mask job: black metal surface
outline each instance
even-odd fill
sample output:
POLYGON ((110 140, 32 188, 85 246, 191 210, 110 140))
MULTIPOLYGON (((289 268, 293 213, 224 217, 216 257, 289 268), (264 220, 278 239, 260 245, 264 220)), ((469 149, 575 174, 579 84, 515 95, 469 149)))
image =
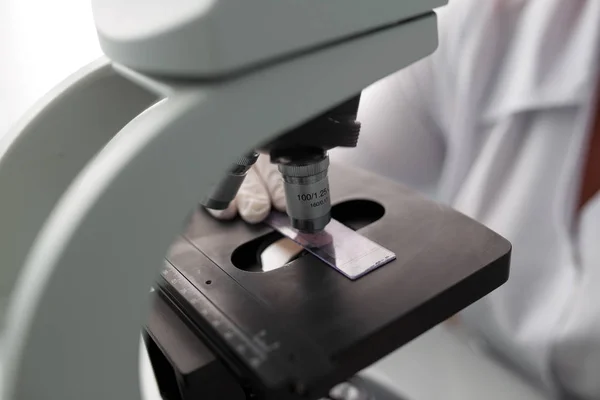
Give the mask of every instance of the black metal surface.
POLYGON ((343 102, 302 124, 278 136, 269 142, 260 145, 259 149, 270 153, 272 161, 276 162, 280 159, 291 158, 303 158, 306 152, 311 150, 329 150, 336 147, 356 147, 360 131, 361 125, 356 119, 361 93, 352 98, 343 102))
POLYGON ((145 342, 162 397, 167 400, 182 400, 191 399, 214 400, 245 400, 246 396, 240 384, 217 357, 212 353, 195 333, 161 296, 155 296, 149 319, 145 329, 145 342))
POLYGON ((318 398, 327 394, 329 389, 457 312, 501 285, 508 277, 511 246, 505 239, 456 211, 427 200, 404 187, 361 170, 334 165, 330 169, 332 195, 335 204, 358 199, 372 199, 386 208, 383 217, 359 230, 364 235, 396 253, 397 260, 355 281, 349 280, 311 255, 302 255, 284 267, 267 273, 245 271, 234 267, 231 257, 237 247, 265 235, 272 241, 273 230, 265 226, 250 226, 240 221, 224 223, 213 219, 200 209, 195 213, 185 235, 174 245, 160 286, 194 323, 198 333, 209 346, 240 379, 249 380, 259 398, 318 398), (241 342, 250 354, 238 350, 241 342))

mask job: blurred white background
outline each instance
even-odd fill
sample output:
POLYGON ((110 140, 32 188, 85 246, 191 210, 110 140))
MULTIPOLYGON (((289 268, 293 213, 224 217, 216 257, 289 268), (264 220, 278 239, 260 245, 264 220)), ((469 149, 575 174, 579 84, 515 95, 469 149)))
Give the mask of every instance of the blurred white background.
POLYGON ((93 23, 90 1, 80 0, 0 0, 0 137, 42 96, 70 74, 101 55, 93 23))

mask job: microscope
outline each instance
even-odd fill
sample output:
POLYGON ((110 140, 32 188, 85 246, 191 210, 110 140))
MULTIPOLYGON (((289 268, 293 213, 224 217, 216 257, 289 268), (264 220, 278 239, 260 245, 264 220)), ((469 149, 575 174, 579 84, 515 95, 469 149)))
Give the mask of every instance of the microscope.
MULTIPOLYGON (((326 152, 335 147, 356 147, 360 128, 357 113, 361 91, 372 83, 434 52, 438 41, 434 8, 444 5, 445 0, 325 0, 151 0, 140 2, 93 0, 94 16, 104 57, 78 71, 45 96, 0 143, 0 261, 3 271, 0 293, 3 309, 0 361, 0 399, 140 399, 139 353, 148 353, 162 398, 171 400, 322 399, 390 399, 383 384, 362 379, 359 372, 496 289, 508 279, 511 243, 478 223, 403 186, 351 166, 330 163, 326 152), (290 228, 308 235, 323 233, 334 223, 394 252, 397 259, 356 279, 349 279, 309 252, 300 250, 274 270, 265 269, 260 255, 285 238, 269 225, 216 221, 204 208, 225 208, 261 152, 277 165, 284 181, 290 228)), ((336 245, 348 239, 335 237, 336 245)))

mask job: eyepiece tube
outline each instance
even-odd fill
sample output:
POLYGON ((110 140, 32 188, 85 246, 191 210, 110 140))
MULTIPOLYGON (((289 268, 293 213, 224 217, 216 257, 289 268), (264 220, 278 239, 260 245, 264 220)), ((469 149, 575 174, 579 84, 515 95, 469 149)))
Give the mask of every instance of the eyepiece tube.
POLYGON ((299 158, 291 158, 279 161, 279 169, 283 178, 287 209, 293 227, 303 232, 314 233, 323 230, 330 221, 331 204, 330 200, 328 174, 329 158, 324 151, 322 154, 299 158))
POLYGON ((251 152, 251 153, 241 156, 233 165, 225 177, 211 188, 206 197, 202 200, 201 204, 210 209, 221 210, 226 209, 230 203, 235 197, 241 185, 245 178, 248 171, 256 161, 258 157, 257 152, 251 152))

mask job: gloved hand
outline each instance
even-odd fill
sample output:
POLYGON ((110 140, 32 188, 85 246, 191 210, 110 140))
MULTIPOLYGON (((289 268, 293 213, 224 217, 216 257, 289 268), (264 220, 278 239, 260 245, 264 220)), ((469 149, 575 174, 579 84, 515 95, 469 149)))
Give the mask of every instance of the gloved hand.
POLYGON ((272 206, 276 209, 283 212, 286 210, 286 205, 282 177, 275 164, 271 164, 268 156, 260 155, 256 163, 249 171, 238 192, 236 197, 225 210, 208 210, 210 214, 219 219, 228 220, 234 218, 238 212, 247 223, 257 223, 262 221, 266 218, 270 211, 272 206))

